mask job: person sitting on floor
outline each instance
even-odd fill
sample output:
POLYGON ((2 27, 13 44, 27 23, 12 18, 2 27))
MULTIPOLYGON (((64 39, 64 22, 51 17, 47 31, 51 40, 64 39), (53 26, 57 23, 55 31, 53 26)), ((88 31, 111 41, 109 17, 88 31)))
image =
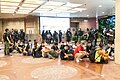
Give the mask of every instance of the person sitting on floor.
POLYGON ((75 41, 74 45, 73 43, 73 49, 77 48, 78 44, 78 41, 75 41))
POLYGON ((22 53, 25 46, 22 41, 18 40, 18 44, 17 42, 15 46, 16 48, 16 50, 20 53, 22 53))
POLYGON ((28 42, 24 49, 23 54, 24 55, 28 55, 26 56, 32 55, 32 54, 29 42, 28 42))
POLYGON ((109 41, 106 47, 105 45, 105 50, 107 54, 108 52, 110 60, 113 60, 114 58, 114 48, 112 47, 112 43, 110 42, 109 41))
POLYGON ((88 43, 86 47, 86 52, 90 53, 91 49, 92 51, 92 46, 90 41, 88 41, 88 43))
POLYGON ((73 52, 72 54, 70 50, 69 51, 69 46, 67 45, 65 45, 63 50, 61 52, 60 56, 62 60, 68 60, 66 59, 70 60, 74 60, 73 52))
POLYGON ((42 43, 39 47, 37 44, 39 43, 35 42, 34 45, 34 49, 33 47, 32 54, 33 58, 38 58, 42 57, 42 50, 41 52, 42 49, 42 45, 43 47, 42 43))
POLYGON ((99 46, 100 47, 96 48, 95 58, 95 62, 98 63, 108 63, 108 58, 109 60, 108 55, 110 55, 103 50, 104 45, 103 44, 99 44, 99 46))
POLYGON ((88 53, 85 51, 84 46, 85 45, 83 40, 82 42, 81 40, 81 45, 80 43, 74 51, 74 57, 76 61, 77 62, 78 62, 83 59, 83 58, 88 56, 88 53))
POLYGON ((53 57, 58 58, 58 54, 59 55, 61 50, 58 48, 58 43, 54 43, 54 44, 51 48, 51 49, 50 53, 53 57))
POLYGON ((62 42, 60 48, 61 50, 64 49, 64 42, 62 42))
POLYGON ((9 52, 12 53, 14 49, 14 45, 12 44, 10 44, 9 48, 9 52))
POLYGON ((50 53, 51 49, 47 47, 44 45, 43 46, 41 52, 42 50, 42 57, 51 59, 55 59, 55 57, 53 57, 50 53))

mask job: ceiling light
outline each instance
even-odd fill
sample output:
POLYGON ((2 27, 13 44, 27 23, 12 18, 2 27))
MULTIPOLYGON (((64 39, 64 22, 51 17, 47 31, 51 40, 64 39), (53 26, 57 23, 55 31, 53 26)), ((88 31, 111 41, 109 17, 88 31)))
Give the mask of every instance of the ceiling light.
POLYGON ((86 16, 89 17, 89 15, 86 16))
POLYGON ((99 5, 99 7, 102 7, 102 5, 99 5))
POLYGON ((54 9, 50 12, 59 12, 59 13, 64 11, 66 10, 62 10, 54 9))
POLYGON ((48 13, 50 11, 35 11, 32 13, 48 13))
POLYGON ((44 8, 53 9, 57 7, 55 6, 46 6, 44 5, 40 7, 41 9, 44 8))
POLYGON ((65 12, 70 13, 75 13, 79 11, 70 10, 69 11, 65 11, 65 12))
POLYGON ((102 12, 103 15, 105 12, 102 12))
POLYGON ((25 0, 24 4, 25 3, 32 4, 39 4, 40 5, 44 3, 46 1, 34 0, 25 0))
POLYGON ((35 8, 39 6, 38 4, 23 4, 22 7, 31 7, 35 8))
POLYGON ((1 6, 1 9, 16 9, 18 7, 6 6, 1 6))
POLYGON ((1 10, 1 13, 14 13, 14 11, 7 11, 1 10))
POLYGON ((20 10, 33 10, 35 8, 24 7, 20 7, 19 11, 20 10))
POLYGON ((73 8, 70 7, 64 7, 62 6, 56 9, 61 10, 68 10, 73 8))
POLYGON ((19 4, 20 3, 10 2, 1 2, 1 6, 18 6, 19 4))
POLYGON ((18 12, 30 12, 30 10, 18 10, 18 12))
POLYGON ((52 9, 46 9, 48 8, 44 9, 41 9, 39 8, 35 11, 48 11, 52 9))
POLYGON ((21 0, 0 0, 2 2, 21 2, 21 0))
POLYGON ((54 6, 60 6, 66 3, 61 2, 49 1, 45 3, 45 5, 54 6))
POLYGON ((75 9, 71 9, 74 10, 78 11, 87 10, 86 8, 73 8, 75 9))
POLYGON ((48 13, 52 14, 57 14, 62 12, 60 11, 52 11, 48 13))
POLYGON ((83 5, 81 4, 76 4, 68 2, 68 3, 62 6, 69 7, 78 7, 83 5))
POLYGON ((16 10, 10 9, 1 9, 1 11, 9 11, 14 12, 16 10))

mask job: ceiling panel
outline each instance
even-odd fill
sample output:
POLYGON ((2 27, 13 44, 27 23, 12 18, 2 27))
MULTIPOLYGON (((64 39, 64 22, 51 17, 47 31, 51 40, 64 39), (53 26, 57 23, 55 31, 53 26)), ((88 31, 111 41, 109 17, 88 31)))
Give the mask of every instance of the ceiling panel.
POLYGON ((10 10, 15 9, 18 7, 8 6, 1 6, 1 9, 12 9, 10 10))
POLYGON ((59 12, 64 13, 68 12, 66 13, 73 13, 70 15, 77 17, 87 17, 88 14, 90 18, 91 17, 95 17, 97 13, 97 15, 100 15, 98 16, 112 14, 115 12, 115 1, 113 0, 96 0, 98 1, 94 0, 48 0, 50 1, 46 0, 24 0, 23 4, 22 2, 21 4, 22 0, 0 0, 1 2, 1 10, 2 14, 4 12, 9 13, 13 12, 14 14, 15 9, 17 14, 20 13, 27 14, 25 13, 29 14, 28 13, 33 11, 33 14, 34 12, 43 13, 43 14, 46 13, 55 13, 57 14, 59 12), (102 7, 99 7, 99 5, 102 5, 102 7), (37 7, 40 6, 39 8, 37 7), (34 11, 32 10, 36 10, 34 11), (20 4, 22 5, 19 5, 20 4), (103 13, 104 11, 104 14, 103 13))
POLYGON ((62 6, 57 8, 59 10, 68 10, 73 8, 69 7, 65 7, 62 6))
POLYGON ((80 11, 71 10, 65 11, 67 13, 75 13, 80 11))
POLYGON ((56 8, 56 6, 48 6, 44 5, 39 8, 43 9, 45 8, 52 9, 56 8))
POLYGON ((45 8, 43 9, 39 8, 35 11, 50 11, 52 9, 45 8))
POLYGON ((28 7, 20 7, 19 11, 20 10, 32 10, 36 8, 28 7))
POLYGON ((1 6, 18 6, 19 4, 20 3, 12 2, 1 2, 1 6))
POLYGON ((0 0, 2 2, 21 2, 21 0, 0 0))
POLYGON ((54 6, 60 6, 66 3, 62 2, 57 2, 53 1, 49 1, 45 3, 45 5, 54 6))
POLYGON ((62 6, 67 7, 78 7, 83 5, 81 4, 77 4, 68 2, 64 5, 62 6))
POLYGON ((35 11, 32 13, 50 13, 47 11, 35 11))
POLYGON ((87 8, 75 8, 73 9, 72 10, 80 11, 87 10, 87 8))
POLYGON ((25 3, 21 6, 24 7, 30 7, 35 8, 39 6, 39 4, 27 4, 25 3))
POLYGON ((34 4, 39 4, 40 5, 44 3, 46 1, 40 0, 25 0, 24 4, 25 3, 34 4))

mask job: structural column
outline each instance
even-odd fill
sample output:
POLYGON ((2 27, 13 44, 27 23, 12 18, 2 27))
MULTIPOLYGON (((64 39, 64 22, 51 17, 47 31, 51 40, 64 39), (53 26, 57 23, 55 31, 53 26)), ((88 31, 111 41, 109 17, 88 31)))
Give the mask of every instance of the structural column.
POLYGON ((115 13, 116 18, 115 25, 115 62, 116 64, 120 64, 120 0, 116 0, 115 13))

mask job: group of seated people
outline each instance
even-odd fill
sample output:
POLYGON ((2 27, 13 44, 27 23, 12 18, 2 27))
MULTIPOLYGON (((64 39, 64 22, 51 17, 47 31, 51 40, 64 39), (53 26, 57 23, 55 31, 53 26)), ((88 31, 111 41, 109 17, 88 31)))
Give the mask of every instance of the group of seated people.
POLYGON ((104 46, 101 42, 100 44, 96 46, 92 46, 91 42, 87 41, 89 42, 81 41, 80 45, 76 40, 74 43, 66 43, 62 42, 59 47, 58 43, 54 43, 51 47, 51 48, 46 45, 45 43, 40 43, 42 44, 37 43, 35 39, 33 44, 30 39, 27 43, 28 44, 24 44, 20 41, 18 41, 18 44, 17 42, 15 46, 11 45, 10 50, 11 53, 14 49, 18 51, 18 52, 23 54, 24 55, 29 56, 33 56, 33 58, 38 58, 42 57, 47 58, 54 59, 58 58, 59 55, 62 60, 76 60, 74 61, 79 62, 85 58, 90 58, 88 59, 92 62, 101 63, 108 63, 108 60, 112 58, 113 58, 114 48, 112 47, 112 43, 108 43, 108 45, 104 46), (91 59, 92 57, 92 61, 91 59))

